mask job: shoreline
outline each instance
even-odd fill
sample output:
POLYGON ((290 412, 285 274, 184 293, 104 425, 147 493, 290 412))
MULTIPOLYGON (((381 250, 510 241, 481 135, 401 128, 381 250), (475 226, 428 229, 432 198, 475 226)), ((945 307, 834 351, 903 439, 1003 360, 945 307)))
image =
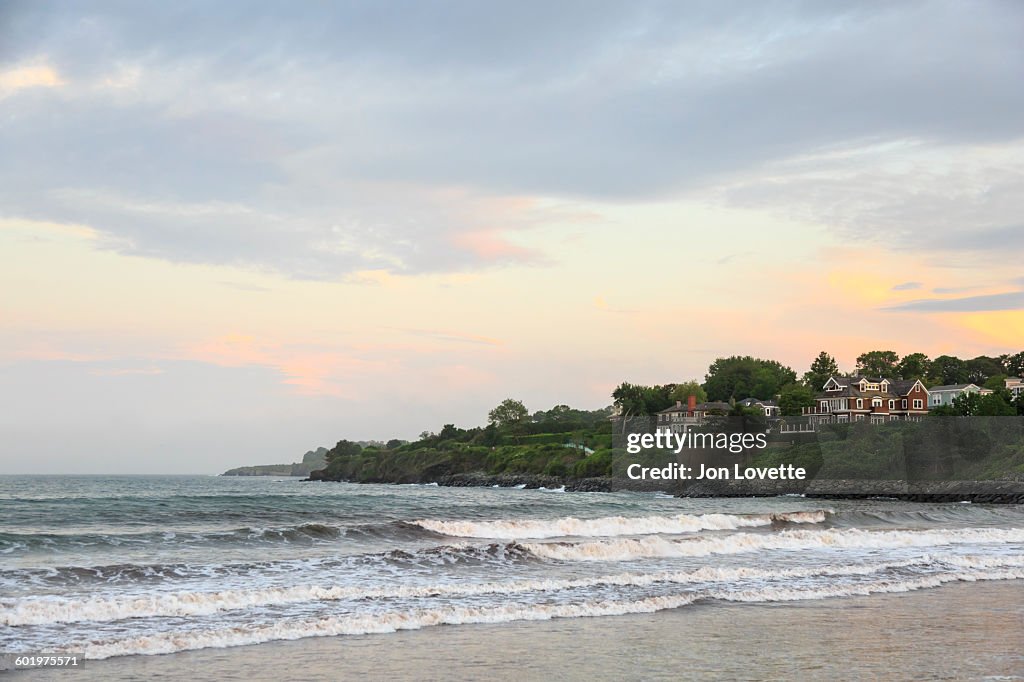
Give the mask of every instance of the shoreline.
POLYGON ((716 498, 800 496, 816 499, 877 499, 884 498, 913 502, 936 503, 1024 504, 1024 484, 1014 481, 944 481, 918 482, 898 481, 817 480, 801 481, 795 487, 791 481, 703 481, 680 485, 666 485, 666 481, 631 481, 626 485, 616 485, 618 478, 586 478, 580 479, 529 474, 498 474, 470 473, 445 475, 430 481, 389 481, 385 480, 341 481, 325 477, 320 469, 301 481, 306 482, 401 485, 410 483, 433 484, 444 487, 516 488, 558 490, 569 492, 611 492, 615 490, 628 490, 640 492, 659 492, 681 498, 716 498))
MULTIPOLYGON (((315 637, 219 649, 213 648, 151 656, 130 656, 88 662, 74 674, 77 680, 127 680, 194 675, 219 679, 254 679, 315 679, 362 678, 475 680, 485 674, 492 679, 551 679, 589 680, 601 673, 620 679, 678 679, 682 678, 762 680, 801 677, 808 679, 877 679, 976 678, 993 676, 1019 680, 1024 669, 1024 597, 1011 580, 980 583, 957 583, 911 592, 776 603, 705 603, 645 614, 434 627, 383 634, 315 637)), ((48 679, 48 671, 9 672, 11 679, 48 679)))

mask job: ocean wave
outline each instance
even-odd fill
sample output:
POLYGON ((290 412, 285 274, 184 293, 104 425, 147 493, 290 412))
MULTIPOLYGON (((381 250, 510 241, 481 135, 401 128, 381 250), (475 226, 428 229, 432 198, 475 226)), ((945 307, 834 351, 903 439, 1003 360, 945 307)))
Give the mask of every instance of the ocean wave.
POLYGON ((584 519, 573 517, 533 520, 458 521, 424 520, 414 521, 415 525, 442 535, 470 538, 519 539, 529 538, 538 539, 558 537, 606 537, 631 535, 691 533, 706 530, 732 530, 747 527, 767 526, 784 523, 813 524, 824 523, 832 512, 825 510, 749 515, 718 514, 630 517, 621 516, 584 519))
POLYGON ((342 539, 377 538, 403 540, 438 537, 426 528, 407 522, 395 521, 382 523, 345 526, 338 526, 322 523, 304 523, 292 526, 274 527, 242 527, 201 531, 173 529, 135 533, 85 534, 76 533, 56 534, 0 533, 0 554, 10 554, 34 552, 76 552, 109 547, 125 547, 155 545, 200 545, 204 544, 223 545, 246 543, 293 543, 306 544, 335 541, 342 539))
POLYGON ((1024 528, 1007 529, 979 528, 969 529, 898 531, 872 531, 856 529, 786 530, 771 534, 736 533, 724 536, 700 537, 689 539, 670 539, 659 537, 629 538, 586 542, 522 543, 523 547, 534 555, 544 559, 566 561, 626 561, 645 558, 700 557, 716 554, 733 554, 769 550, 833 549, 882 549, 908 547, 935 547, 960 544, 1024 542, 1024 528))
POLYGON ((717 600, 744 602, 777 602, 913 591, 959 581, 1007 580, 1024 578, 1024 571, 1017 569, 971 570, 929 576, 809 588, 772 586, 739 591, 714 589, 689 591, 679 594, 649 597, 633 600, 606 600, 571 603, 518 604, 510 603, 476 606, 447 606, 438 608, 354 614, 306 620, 283 619, 271 625, 258 625, 185 632, 161 632, 119 639, 70 642, 66 650, 84 651, 87 659, 102 659, 126 655, 152 655, 207 648, 220 648, 322 636, 379 634, 442 625, 497 623, 649 613, 683 607, 698 601, 717 600))
POLYGON ((914 559, 876 563, 831 565, 783 569, 766 569, 754 567, 704 567, 690 571, 666 571, 650 573, 624 573, 575 579, 541 579, 476 583, 454 583, 419 585, 360 586, 330 586, 302 585, 264 589, 224 590, 213 592, 190 591, 142 596, 78 599, 48 597, 0 601, 0 625, 11 626, 38 625, 87 621, 106 622, 130 618, 204 616, 223 611, 311 602, 374 599, 462 598, 496 594, 502 595, 553 592, 600 587, 646 587, 657 584, 707 584, 757 580, 786 581, 822 577, 867 576, 900 569, 978 570, 1024 569, 1024 556, 925 555, 914 559))
POLYGON ((466 544, 442 545, 415 549, 320 557, 249 562, 219 563, 188 563, 118 564, 83 566, 63 566, 0 570, 0 587, 23 588, 32 585, 49 590, 58 587, 75 586, 80 589, 101 585, 126 585, 225 578, 243 578, 291 576, 303 572, 321 573, 341 569, 390 565, 399 570, 409 566, 432 567, 457 564, 489 564, 506 565, 513 562, 538 561, 523 546, 516 543, 492 543, 483 546, 466 544))

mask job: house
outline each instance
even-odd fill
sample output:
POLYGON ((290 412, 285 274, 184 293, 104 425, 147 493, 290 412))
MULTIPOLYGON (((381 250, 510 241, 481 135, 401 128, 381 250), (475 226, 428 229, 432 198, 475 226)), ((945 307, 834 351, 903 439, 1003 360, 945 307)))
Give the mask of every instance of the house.
POLYGON ((920 380, 894 380, 881 377, 867 377, 863 376, 843 377, 834 376, 829 378, 816 398, 814 407, 804 408, 803 413, 813 423, 842 423, 868 420, 872 423, 883 423, 887 421, 920 419, 927 414, 929 405, 929 391, 920 380))
POLYGON ((972 383, 962 384, 936 386, 929 389, 929 407, 933 409, 945 405, 952 405, 955 398, 966 393, 975 393, 982 394, 991 393, 991 391, 984 389, 972 383))
POLYGON ((747 398, 737 403, 743 407, 760 409, 766 417, 772 418, 780 416, 780 407, 775 401, 769 400, 762 400, 755 398, 747 398))
POLYGON ((709 415, 721 415, 728 414, 732 408, 727 402, 708 402, 696 403, 696 397, 691 395, 685 405, 680 401, 676 401, 675 405, 659 412, 655 416, 658 430, 673 433, 685 433, 689 427, 702 424, 709 415))
POLYGON ((1005 387, 1015 401, 1017 399, 1022 395, 1024 395, 1024 379, 1017 377, 1008 377, 1005 381, 1005 387))

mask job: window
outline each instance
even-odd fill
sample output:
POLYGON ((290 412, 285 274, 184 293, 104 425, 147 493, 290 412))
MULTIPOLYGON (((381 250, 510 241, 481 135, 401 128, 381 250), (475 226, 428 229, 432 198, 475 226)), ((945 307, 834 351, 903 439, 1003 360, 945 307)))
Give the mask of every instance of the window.
POLYGON ((907 407, 907 399, 903 399, 902 402, 902 409, 906 409, 907 407))
POLYGON ((891 410, 895 408, 895 400, 890 399, 888 402, 888 406, 890 410, 891 410))
POLYGON ((857 409, 862 409, 863 407, 863 399, 859 398, 857 400, 857 409))
POLYGON ((923 401, 920 399, 914 399, 913 403, 914 409, 922 409, 923 407, 923 401))
POLYGON ((872 398, 872 407, 880 407, 882 406, 882 402, 881 398, 872 398))

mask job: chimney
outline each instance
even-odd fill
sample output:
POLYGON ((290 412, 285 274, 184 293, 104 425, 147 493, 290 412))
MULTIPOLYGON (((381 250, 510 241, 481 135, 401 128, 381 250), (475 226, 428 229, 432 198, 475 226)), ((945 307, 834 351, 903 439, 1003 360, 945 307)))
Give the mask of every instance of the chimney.
POLYGON ((695 412, 696 404, 696 396, 692 394, 688 396, 687 408, 690 415, 691 415, 695 412))
POLYGON ((676 409, 677 408, 681 408, 682 406, 682 401, 678 400, 677 400, 675 404, 676 409))

